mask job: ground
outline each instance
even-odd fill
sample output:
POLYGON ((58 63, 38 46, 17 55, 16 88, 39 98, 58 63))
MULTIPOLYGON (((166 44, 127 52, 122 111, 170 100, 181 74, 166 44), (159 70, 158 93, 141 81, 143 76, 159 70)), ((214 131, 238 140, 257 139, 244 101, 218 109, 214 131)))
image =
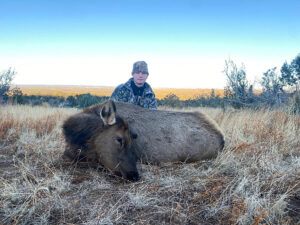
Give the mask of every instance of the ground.
POLYGON ((78 110, 72 109, 59 109, 40 107, 18 106, 8 106, 0 108, 0 224, 197 224, 300 224, 299 198, 300 188, 299 184, 300 172, 300 117, 285 111, 222 110, 203 108, 193 109, 207 113, 217 122, 225 134, 226 140, 225 148, 216 159, 187 164, 183 163, 171 163, 158 166, 152 165, 138 164, 141 180, 133 183, 123 180, 102 169, 82 168, 78 165, 64 161, 62 155, 65 145, 61 130, 62 121, 78 110))

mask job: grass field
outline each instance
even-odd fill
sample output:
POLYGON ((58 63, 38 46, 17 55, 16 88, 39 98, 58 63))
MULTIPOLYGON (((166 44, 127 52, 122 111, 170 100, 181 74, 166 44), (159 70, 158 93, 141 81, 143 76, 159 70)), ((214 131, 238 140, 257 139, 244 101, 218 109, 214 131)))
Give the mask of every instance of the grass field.
POLYGON ((158 166, 152 165, 138 164, 141 180, 132 184, 107 172, 76 167, 63 161, 61 157, 65 146, 61 128, 62 121, 78 110, 71 109, 19 106, 0 106, 0 224, 166 224, 300 224, 300 117, 280 111, 227 110, 200 108, 194 109, 209 114, 219 125, 227 138, 225 148, 215 160, 187 164, 181 163, 171 163, 158 166))
MULTIPOLYGON (((21 85, 17 86, 22 90, 23 94, 30 95, 40 95, 57 96, 61 96, 65 97, 89 93, 93 95, 100 96, 110 96, 115 88, 113 87, 87 86, 61 86, 55 85, 51 86, 31 85, 21 85)), ((212 89, 184 89, 160 88, 158 89, 154 89, 155 94, 158 99, 163 99, 169 94, 174 94, 180 98, 180 100, 194 99, 200 96, 210 96, 212 89)), ((224 91, 220 89, 215 90, 215 95, 219 95, 220 97, 224 97, 224 91)))

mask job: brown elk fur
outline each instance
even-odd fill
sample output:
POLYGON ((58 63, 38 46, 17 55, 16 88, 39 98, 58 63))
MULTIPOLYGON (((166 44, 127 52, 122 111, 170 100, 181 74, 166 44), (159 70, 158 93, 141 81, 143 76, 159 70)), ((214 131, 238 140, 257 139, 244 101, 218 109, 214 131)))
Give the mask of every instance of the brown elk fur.
MULTIPOLYGON (((131 130, 139 136, 134 142, 133 140, 132 148, 138 158, 145 162, 155 163, 159 163, 181 161, 191 162, 201 160, 213 158, 217 156, 218 152, 222 150, 224 146, 224 136, 216 124, 205 115, 199 112, 180 112, 157 110, 150 110, 132 104, 120 102, 115 102, 118 115, 125 119, 129 124, 131 130)), ((97 104, 83 111, 94 116, 100 115, 99 114, 102 104, 97 104)))

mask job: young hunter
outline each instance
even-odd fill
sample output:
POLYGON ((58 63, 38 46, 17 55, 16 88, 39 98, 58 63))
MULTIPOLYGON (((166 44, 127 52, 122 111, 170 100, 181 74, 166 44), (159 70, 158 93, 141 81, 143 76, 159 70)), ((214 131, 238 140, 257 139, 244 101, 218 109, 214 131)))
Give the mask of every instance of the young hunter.
POLYGON ((116 87, 110 98, 115 101, 126 102, 134 104, 145 108, 152 109, 157 109, 157 101, 154 93, 150 85, 146 81, 149 75, 147 63, 143 61, 138 61, 133 64, 132 77, 127 82, 116 87))

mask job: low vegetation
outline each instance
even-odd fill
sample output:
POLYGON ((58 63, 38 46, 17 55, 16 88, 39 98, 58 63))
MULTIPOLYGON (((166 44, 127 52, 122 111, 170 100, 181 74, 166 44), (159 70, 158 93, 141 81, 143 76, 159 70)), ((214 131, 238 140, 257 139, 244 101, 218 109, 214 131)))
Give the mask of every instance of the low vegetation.
MULTIPOLYGON (((114 87, 89 86, 81 86, 63 85, 59 86, 59 85, 55 86, 47 85, 20 85, 19 87, 23 94, 29 96, 33 95, 38 96, 57 96, 66 98, 70 96, 82 95, 89 93, 92 95, 102 97, 108 97, 113 93, 114 87)), ((201 97, 208 97, 211 93, 211 89, 189 89, 177 88, 179 89, 173 88, 153 88, 157 99, 161 100, 167 97, 168 95, 173 94, 177 96, 180 100, 195 99, 201 97)), ((220 89, 215 89, 215 93, 221 97, 225 96, 224 95, 224 90, 220 89)))
POLYGON ((192 109, 209 114, 220 126, 226 137, 225 150, 214 160, 188 164, 182 163, 172 163, 158 166, 139 164, 138 168, 141 175, 141 181, 131 183, 100 169, 82 168, 64 162, 61 157, 65 146, 61 128, 63 120, 78 110, 70 108, 58 108, 7 105, 0 107, 0 224, 197 224, 295 224, 300 222, 300 183, 300 116, 279 110, 257 110, 243 109, 238 111, 232 108, 225 109, 201 108, 192 109))

